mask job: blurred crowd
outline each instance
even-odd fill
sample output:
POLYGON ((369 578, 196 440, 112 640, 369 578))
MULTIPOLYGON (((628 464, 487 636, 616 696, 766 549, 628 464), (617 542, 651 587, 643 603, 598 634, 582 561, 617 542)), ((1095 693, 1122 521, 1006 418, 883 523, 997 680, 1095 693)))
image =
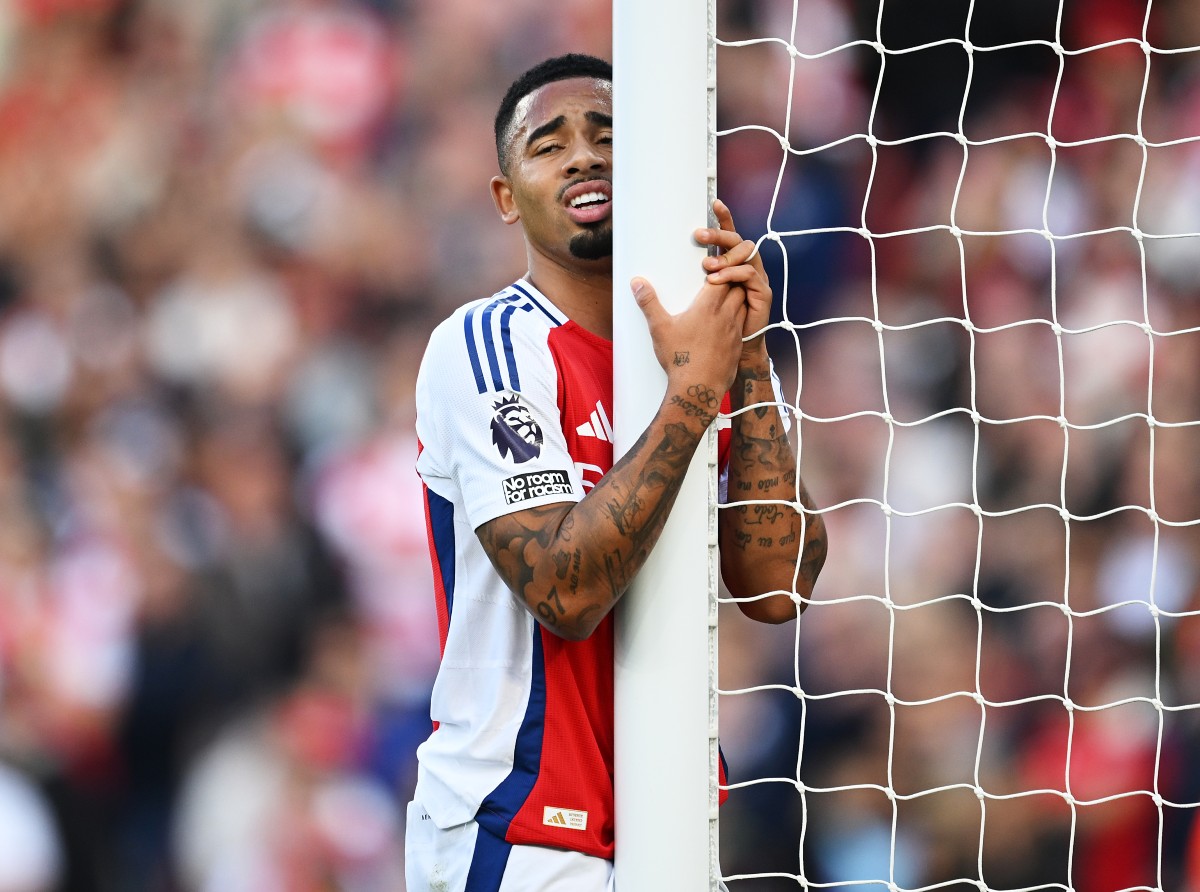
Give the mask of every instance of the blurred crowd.
POLYGON ((481 210, 495 163, 490 124, 499 89, 537 58, 573 48, 608 54, 611 11, 593 2, 562 2, 551 15, 537 3, 178 0, 16 0, 0 5, 0 763, 0 891, 9 892, 396 890, 401 887, 401 814, 413 781, 413 748, 429 732, 428 695, 438 651, 412 420, 412 380, 429 328, 454 305, 514 279, 523 269, 518 237, 481 210))
POLYGON ((829 560, 797 633, 722 625, 722 688, 722 738, 736 781, 759 779, 733 791, 722 820, 727 874, 777 873, 732 888, 977 889, 1200 890, 1200 720, 1200 391, 1200 8, 1195 3, 1092 0, 1061 5, 1035 2, 884 4, 813 0, 792 4, 735 4, 719 53, 719 189, 743 220, 753 218, 782 301, 773 346, 793 375, 802 474, 827 514, 829 560), (742 44, 765 35, 794 41, 795 55, 780 44, 742 44))
MULTIPOLYGON (((437 640, 412 426, 412 381, 429 329, 459 303, 501 288, 525 269, 519 234, 497 221, 486 188, 495 168, 490 122, 503 87, 536 60, 569 50, 612 55, 608 0, 6 0, 0 17, 0 892, 371 892, 402 889, 402 822, 427 713, 437 640)), ((781 778, 734 788, 721 823, 726 874, 773 873, 852 888, 1032 888, 1200 890, 1200 768, 1191 757, 1200 739, 1200 237, 1159 239, 1200 230, 1200 85, 1200 6, 1181 1, 1099 0, 1013 0, 927 0, 919 17, 897 2, 818 0, 773 0, 720 0, 718 36, 732 43, 765 35, 790 41, 719 50, 719 189, 747 234, 761 237, 779 300, 771 347, 797 406, 802 472, 830 527, 831 553, 814 602, 797 629, 722 624, 722 687, 756 691, 722 697, 722 735, 734 782, 781 778), (939 42, 969 33, 976 50, 939 42)), ((799 887, 783 876, 733 881, 734 892, 799 887)))

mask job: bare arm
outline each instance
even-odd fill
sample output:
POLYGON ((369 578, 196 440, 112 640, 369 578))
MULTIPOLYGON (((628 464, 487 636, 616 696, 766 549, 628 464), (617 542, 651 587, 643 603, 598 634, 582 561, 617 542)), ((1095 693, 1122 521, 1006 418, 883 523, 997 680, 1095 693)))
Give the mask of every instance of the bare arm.
MULTIPOLYGON (((728 474, 730 503, 754 499, 762 504, 736 505, 720 510, 718 525, 723 580, 734 597, 749 598, 776 590, 794 591, 803 598, 809 597, 827 554, 826 527, 797 471, 795 455, 779 413, 775 401, 764 337, 759 334, 768 323, 772 293, 753 243, 740 239, 727 206, 717 201, 714 207, 721 228, 700 230, 697 239, 724 251, 705 260, 710 282, 744 285, 747 297, 746 340, 740 355, 735 380, 730 392, 733 413, 728 474)), ((738 602, 744 614, 759 621, 777 623, 796 618, 796 606, 789 596, 780 595, 738 602)))
POLYGON ((740 352, 745 313, 744 293, 740 287, 705 285, 689 309, 674 317, 664 311, 650 285, 643 283, 637 299, 647 316, 657 355, 668 372, 667 390, 659 410, 639 440, 582 500, 576 503, 542 506, 502 516, 480 526, 476 533, 498 573, 539 622, 562 637, 575 640, 587 638, 626 590, 659 538, 698 443, 718 412, 720 397, 732 383, 740 352))
MULTIPOLYGON (((761 504, 731 506, 720 511, 718 524, 723 579, 732 595, 745 598, 776 590, 794 591, 802 597, 808 598, 828 552, 825 527, 802 480, 798 478, 794 452, 776 407, 759 405, 733 417, 729 469, 729 502, 757 499, 761 504), (794 508, 797 498, 802 510, 794 508)), ((776 400, 765 358, 759 363, 741 363, 731 392, 732 410, 776 400)), ((763 622, 783 622, 796 617, 796 607, 790 598, 781 595, 738 603, 745 615, 763 622)))

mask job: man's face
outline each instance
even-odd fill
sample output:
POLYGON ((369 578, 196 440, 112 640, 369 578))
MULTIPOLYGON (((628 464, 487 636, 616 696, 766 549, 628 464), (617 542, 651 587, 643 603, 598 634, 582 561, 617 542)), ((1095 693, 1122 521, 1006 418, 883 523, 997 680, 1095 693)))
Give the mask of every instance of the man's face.
POLYGON ((612 89, 607 81, 579 77, 545 85, 521 100, 508 133, 508 171, 492 181, 493 195, 503 220, 510 223, 520 221, 532 249, 573 266, 579 261, 612 263, 612 89))

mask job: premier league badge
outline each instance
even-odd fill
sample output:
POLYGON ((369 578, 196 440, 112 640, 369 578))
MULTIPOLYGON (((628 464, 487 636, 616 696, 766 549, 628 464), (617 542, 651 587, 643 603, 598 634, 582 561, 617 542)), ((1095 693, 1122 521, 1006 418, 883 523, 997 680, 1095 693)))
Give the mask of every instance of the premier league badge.
POLYGON ((543 440, 542 431, 528 409, 520 401, 519 395, 510 392, 493 405, 493 413, 491 424, 493 442, 502 457, 511 457, 514 462, 519 464, 539 456, 543 440))

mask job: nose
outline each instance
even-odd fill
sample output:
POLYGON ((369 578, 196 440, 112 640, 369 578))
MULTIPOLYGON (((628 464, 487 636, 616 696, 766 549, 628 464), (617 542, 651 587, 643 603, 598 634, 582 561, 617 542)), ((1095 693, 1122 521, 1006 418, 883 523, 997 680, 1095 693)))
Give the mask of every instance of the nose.
POLYGON ((568 177, 590 171, 594 172, 603 170, 609 165, 609 159, 590 139, 576 139, 563 157, 563 175, 568 177))

